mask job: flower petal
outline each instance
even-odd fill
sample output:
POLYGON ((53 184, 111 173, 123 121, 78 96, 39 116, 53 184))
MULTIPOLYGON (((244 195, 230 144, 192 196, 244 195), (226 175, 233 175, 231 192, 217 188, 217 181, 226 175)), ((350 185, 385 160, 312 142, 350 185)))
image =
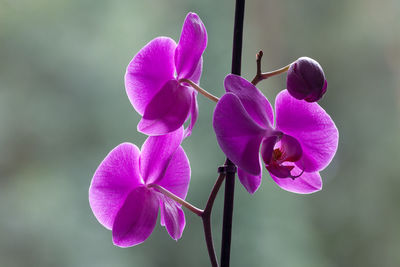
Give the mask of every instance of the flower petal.
POLYGON ((161 179, 157 181, 157 184, 161 186, 171 192, 183 199, 186 197, 188 190, 190 179, 191 172, 190 168, 190 164, 188 159, 182 147, 179 146, 176 151, 173 155, 165 172, 165 173, 161 179))
POLYGON ((165 174, 167 168, 171 161, 172 157, 180 145, 183 138, 183 126, 175 131, 165 135, 161 136, 152 136, 148 137, 142 146, 141 150, 140 161, 140 172, 143 178, 145 184, 149 184, 153 183, 162 178, 165 174))
POLYGON ((195 73, 199 63, 201 57, 207 45, 207 34, 206 29, 203 23, 197 14, 193 13, 188 13, 184 22, 180 39, 175 52, 175 64, 177 73, 179 79, 183 78, 190 79, 195 73))
POLYGON ((310 103, 296 99, 288 94, 286 89, 277 95, 275 106, 276 106, 276 116, 277 129, 295 138, 300 142, 303 152, 303 157, 295 164, 308 172, 319 171, 323 169, 329 164, 336 152, 338 144, 338 131, 333 121, 323 108, 316 103, 310 103))
POLYGON ((239 76, 233 74, 229 74, 224 81, 224 85, 227 92, 230 92, 238 96, 241 102, 248 113, 252 118, 254 120, 263 127, 271 127, 273 124, 273 110, 271 105, 265 96, 252 84, 243 78, 239 76))
MULTIPOLYGON (((319 172, 311 172, 309 173, 305 172, 299 177, 294 179, 288 178, 279 178, 275 176, 270 173, 272 178, 277 184, 279 186, 283 189, 290 192, 302 194, 308 194, 313 193, 322 189, 322 181, 319 172)), ((293 176, 297 175, 301 173, 301 169, 295 166, 291 172, 293 176)))
POLYGON ((146 108, 142 118, 138 125, 138 131, 148 135, 163 135, 175 130, 182 126, 188 117, 192 101, 191 96, 192 89, 181 85, 175 80, 169 80, 163 87, 152 99, 146 108))
POLYGON ((237 96, 231 93, 226 93, 218 102, 215 109, 213 119, 213 125, 219 145, 228 158, 240 168, 253 175, 259 175, 261 171, 259 160, 259 153, 261 141, 268 131, 255 122, 246 111, 242 104, 237 96))
POLYGON ((198 117, 198 112, 197 93, 198 92, 194 91, 192 93, 192 97, 190 115, 190 121, 189 125, 185 130, 184 138, 189 137, 196 122, 198 117))
POLYGON ((128 65, 125 76, 125 83, 126 91, 130 101, 137 112, 141 115, 144 113, 146 107, 154 96, 163 86, 167 81, 174 78, 174 54, 176 46, 175 41, 167 37, 159 37, 152 40, 139 51, 128 65))
POLYGON ((112 150, 98 167, 93 177, 89 190, 89 202, 92 210, 95 216, 102 225, 111 230, 116 215, 123 204, 128 194, 135 188, 141 185, 139 170, 139 157, 140 151, 135 145, 128 143, 123 143, 112 150))
POLYGON ((196 68, 193 73, 188 79, 192 81, 198 85, 200 85, 200 80, 202 72, 203 66, 203 57, 200 57, 200 59, 196 68))
POLYGON ((161 207, 161 211, 162 209, 161 215, 163 218, 161 219, 169 234, 174 240, 177 240, 181 238, 183 230, 184 230, 185 226, 185 218, 183 210, 179 206, 176 202, 166 197, 164 197, 162 203, 163 201, 163 205, 161 207))
POLYGON ((116 217, 112 228, 113 240, 114 244, 121 247, 127 247, 139 244, 146 240, 152 232, 155 226, 157 218, 159 206, 159 199, 155 193, 145 187, 138 187, 129 194, 124 204, 119 211, 116 217))
POLYGON ((238 177, 241 183, 250 194, 254 194, 260 186, 262 178, 262 172, 259 173, 261 174, 256 175, 252 175, 248 173, 240 168, 238 168, 238 177))

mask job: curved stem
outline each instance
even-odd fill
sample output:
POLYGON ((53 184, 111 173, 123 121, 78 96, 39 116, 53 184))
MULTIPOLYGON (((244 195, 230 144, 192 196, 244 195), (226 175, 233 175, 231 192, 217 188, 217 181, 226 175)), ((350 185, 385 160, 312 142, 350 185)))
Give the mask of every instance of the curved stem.
POLYGON ((181 83, 183 82, 188 84, 194 89, 206 97, 215 102, 218 102, 219 100, 219 98, 213 95, 207 91, 200 87, 192 81, 187 79, 180 79, 179 82, 181 83))
POLYGON ((222 183, 226 176, 225 173, 221 173, 215 183, 211 192, 205 208, 204 213, 211 213, 213 205, 214 202, 218 192, 222 184, 222 183))
POLYGON ((203 216, 204 211, 196 207, 188 202, 177 196, 171 192, 159 185, 155 184, 152 184, 148 185, 148 188, 156 188, 159 192, 175 201, 179 203, 188 209, 192 212, 201 217, 203 216))
POLYGON ((268 78, 273 76, 278 75, 287 71, 290 67, 292 63, 286 66, 276 70, 270 72, 262 73, 261 72, 261 61, 263 54, 262 50, 258 52, 256 56, 257 72, 251 83, 254 85, 256 85, 261 81, 268 78))
POLYGON ((207 248, 208 252, 212 267, 218 267, 218 263, 214 248, 212 236, 211 223, 211 217, 209 216, 205 216, 207 217, 202 217, 204 232, 207 248))
POLYGON ((211 192, 202 216, 205 238, 207 246, 208 252, 212 266, 214 267, 218 267, 217 257, 216 256, 214 248, 212 235, 211 224, 211 213, 214 201, 220 188, 225 177, 225 176, 226 175, 221 173, 215 183, 211 192))
POLYGON ((194 206, 161 186, 156 184, 152 184, 148 185, 148 188, 156 188, 159 192, 173 200, 179 203, 194 213, 202 218, 205 237, 207 248, 211 263, 213 267, 218 267, 218 263, 214 248, 212 235, 211 222, 211 215, 213 204, 225 177, 225 173, 221 173, 215 183, 209 197, 204 211, 194 206))

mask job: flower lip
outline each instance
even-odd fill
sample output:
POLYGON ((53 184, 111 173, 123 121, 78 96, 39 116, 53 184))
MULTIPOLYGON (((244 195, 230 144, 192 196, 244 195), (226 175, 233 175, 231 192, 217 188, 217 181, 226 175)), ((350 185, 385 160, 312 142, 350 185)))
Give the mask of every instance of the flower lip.
POLYGON ((262 151, 262 157, 266 166, 267 170, 274 174, 277 178, 290 178, 294 179, 299 177, 304 173, 304 168, 300 168, 303 170, 299 175, 294 175, 290 172, 293 170, 294 166, 284 165, 284 163, 289 162, 297 162, 301 160, 302 154, 302 149, 300 143, 293 137, 285 134, 284 133, 280 139, 276 138, 274 139, 270 138, 265 142, 263 142, 262 151), (274 145, 278 146, 274 150, 271 149, 274 145))

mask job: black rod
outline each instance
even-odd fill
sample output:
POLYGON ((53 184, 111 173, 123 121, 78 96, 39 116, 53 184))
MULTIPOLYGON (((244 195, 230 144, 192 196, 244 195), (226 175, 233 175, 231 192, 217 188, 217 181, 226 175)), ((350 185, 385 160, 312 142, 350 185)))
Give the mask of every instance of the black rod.
MULTIPOLYGON (((222 232, 221 255, 221 267, 229 267, 230 263, 231 236, 232 230, 233 209, 236 166, 227 158, 225 163, 226 169, 225 194, 224 199, 223 225, 222 232)), ((233 40, 232 65, 231 70, 232 74, 240 75, 241 73, 242 42, 243 36, 243 30, 244 14, 245 0, 236 0, 235 13, 233 40)))

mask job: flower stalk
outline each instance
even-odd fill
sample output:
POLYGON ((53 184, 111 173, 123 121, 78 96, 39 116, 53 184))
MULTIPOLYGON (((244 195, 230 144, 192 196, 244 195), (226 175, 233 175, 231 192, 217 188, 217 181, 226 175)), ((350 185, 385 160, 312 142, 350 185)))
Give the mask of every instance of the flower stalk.
POLYGON ((182 83, 186 83, 188 84, 194 89, 200 93, 204 96, 211 100, 215 102, 218 102, 219 100, 219 98, 213 95, 204 89, 202 88, 192 81, 188 79, 180 79, 179 82, 182 83))
POLYGON ((206 243, 211 263, 213 267, 218 267, 218 263, 214 248, 212 235, 211 224, 211 213, 212 209, 215 199, 224 180, 226 176, 225 173, 220 173, 220 174, 214 185, 209 197, 205 208, 202 216, 204 232, 205 236, 206 243))
POLYGON ((209 197, 207 201, 206 206, 204 210, 198 208, 186 201, 159 185, 155 184, 151 184, 146 187, 151 188, 156 188, 159 192, 180 204, 185 207, 190 211, 202 218, 205 237, 207 248, 211 263, 213 267, 218 267, 218 263, 214 247, 212 234, 211 223, 211 214, 213 206, 215 199, 224 180, 226 176, 224 170, 219 176, 216 181, 213 187, 209 197))
POLYGON ((156 188, 159 192, 173 200, 185 207, 192 212, 201 217, 203 214, 203 210, 202 210, 198 208, 181 198, 177 196, 168 190, 157 184, 151 184, 146 187, 151 188, 156 188))
POLYGON ((284 73, 288 71, 292 63, 286 66, 276 70, 270 72, 262 73, 261 70, 261 62, 263 55, 263 51, 259 51, 256 56, 257 71, 256 74, 251 83, 254 85, 256 85, 261 81, 269 78, 270 77, 284 73))

